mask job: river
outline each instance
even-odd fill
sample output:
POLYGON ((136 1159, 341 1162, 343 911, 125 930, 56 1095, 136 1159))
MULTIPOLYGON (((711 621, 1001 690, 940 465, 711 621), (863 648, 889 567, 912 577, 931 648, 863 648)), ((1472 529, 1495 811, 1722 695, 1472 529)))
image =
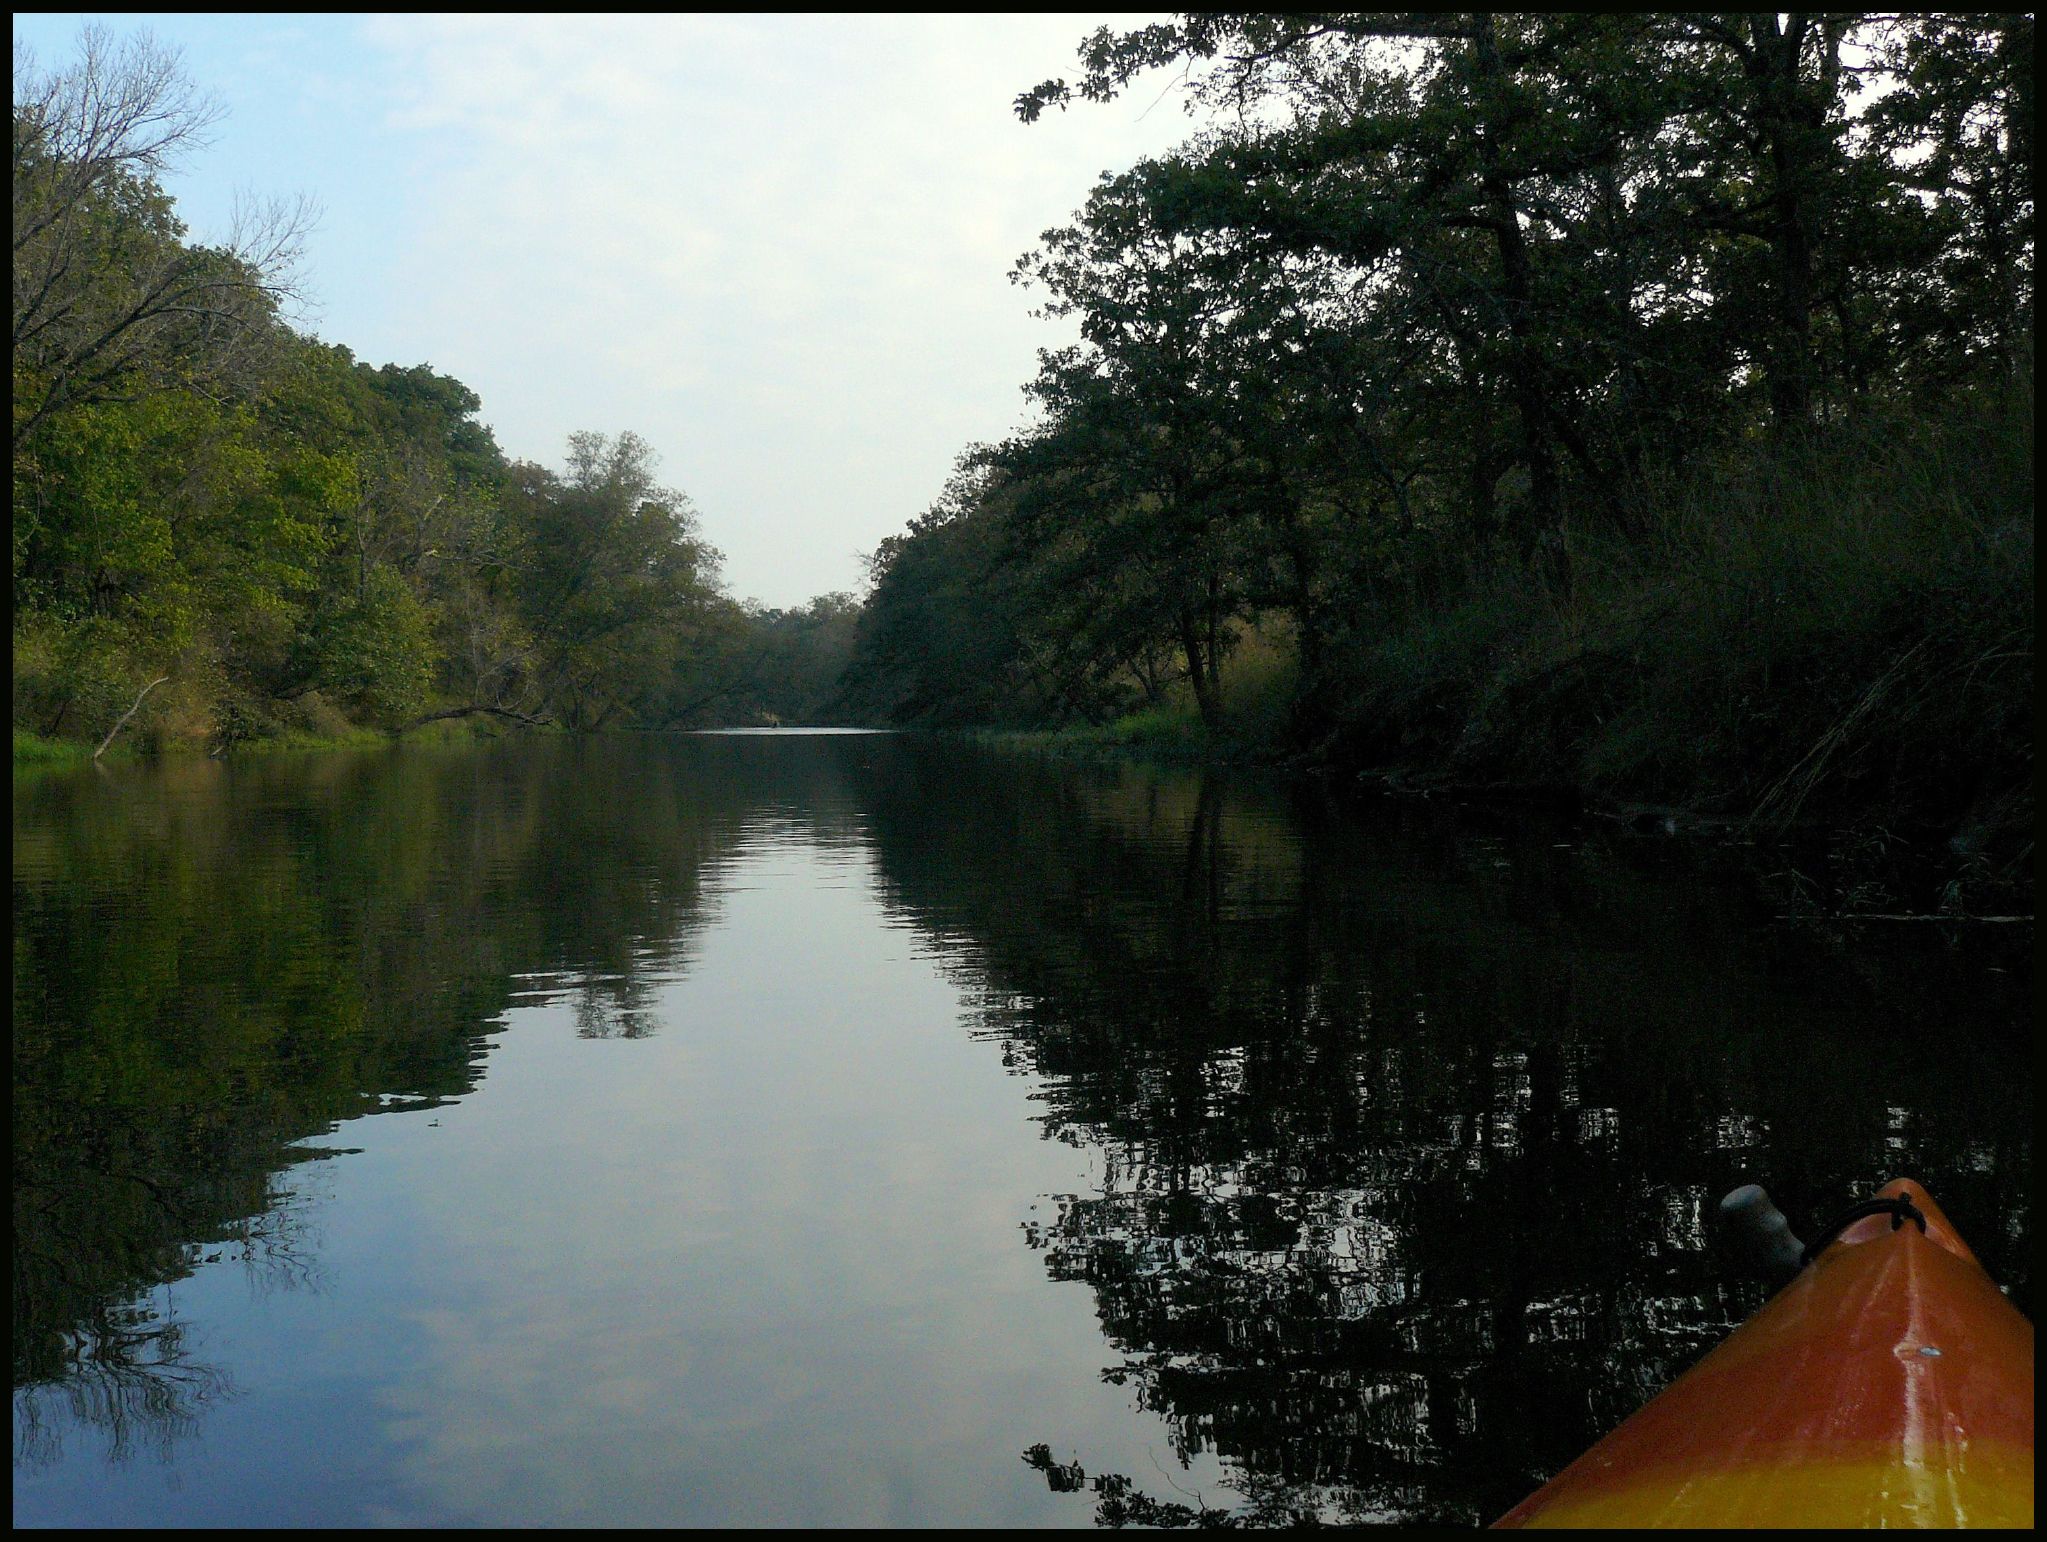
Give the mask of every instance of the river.
POLYGON ((1053 761, 923 737, 785 733, 567 740, 123 766, 17 778, 14 796, 14 1521, 28 1525, 1085 1525, 1201 1517, 1483 1523, 1512 1504, 1719 1339, 1764 1298, 1718 1254, 1708 1218, 1718 1193, 1760 1179, 1798 1222, 1829 1214, 1894 1172, 1922 1178, 2012 1296, 2029 1311, 2032 927, 1816 927, 1775 921, 1716 851, 1657 838, 1508 819, 1440 802, 1358 804, 1310 781, 1053 761))

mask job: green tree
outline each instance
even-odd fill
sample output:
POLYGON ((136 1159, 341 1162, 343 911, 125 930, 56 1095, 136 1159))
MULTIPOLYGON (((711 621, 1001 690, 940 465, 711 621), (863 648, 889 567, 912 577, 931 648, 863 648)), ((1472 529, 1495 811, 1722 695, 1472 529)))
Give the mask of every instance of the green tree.
POLYGON ((566 475, 559 477, 533 466, 514 466, 505 494, 510 518, 521 531, 530 567, 523 577, 519 603, 534 644, 527 679, 535 698, 571 729, 595 729, 615 720, 643 720, 657 708, 679 640, 711 618, 716 606, 718 553, 699 536, 695 511, 685 496, 654 481, 655 452, 630 431, 612 439, 594 432, 571 435, 566 475))
POLYGON ((1030 622, 1019 569, 1005 561, 1007 494, 1003 481, 977 453, 967 453, 935 503, 902 534, 883 540, 869 562, 870 591, 858 617, 853 650, 837 700, 862 720, 904 725, 953 726, 977 723, 1031 724, 1071 707, 1071 697, 1027 640, 1030 622))

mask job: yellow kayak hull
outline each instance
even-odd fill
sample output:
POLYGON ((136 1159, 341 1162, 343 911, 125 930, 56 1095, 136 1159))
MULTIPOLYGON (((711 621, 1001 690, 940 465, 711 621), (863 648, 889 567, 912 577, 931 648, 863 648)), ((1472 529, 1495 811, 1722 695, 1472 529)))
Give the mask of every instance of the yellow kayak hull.
POLYGON ((1926 1218, 1926 1230, 1876 1214, 1851 1225, 1724 1343, 1497 1524, 1502 1527, 2030 1527, 2033 1522, 2033 1333, 1920 1186, 1902 1179, 1883 1188, 1882 1197, 1906 1196, 1926 1218))

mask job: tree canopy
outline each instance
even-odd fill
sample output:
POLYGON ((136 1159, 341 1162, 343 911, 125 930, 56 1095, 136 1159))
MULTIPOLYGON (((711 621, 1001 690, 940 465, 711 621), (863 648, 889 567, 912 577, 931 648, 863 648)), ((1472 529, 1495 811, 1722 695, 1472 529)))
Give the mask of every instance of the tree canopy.
POLYGON ((945 727, 1190 721, 1209 742, 1365 764, 1420 762, 1789 815, 1832 792, 2015 826, 2030 780, 2033 238, 2031 17, 1983 13, 1203 13, 1086 38, 1077 75, 1022 91, 1021 119, 1113 98, 1148 72, 1173 70, 1194 122, 1182 148, 1107 174, 1012 272, 1075 340, 1040 353, 1021 428, 966 451, 932 507, 872 553, 868 593, 773 610, 729 596, 693 508, 634 434, 576 434, 560 467, 508 460, 469 387, 425 364, 372 366, 291 324, 302 207, 271 204, 215 245, 191 239, 157 179, 215 117, 166 49, 89 30, 74 64, 49 72, 18 49, 15 86, 14 629, 16 728, 95 740, 150 694, 132 732, 233 742, 289 727, 404 726, 452 716, 593 730, 820 719, 945 727))
MULTIPOLYGON (((1171 70, 1197 126, 1182 149, 1111 174, 1015 271, 1081 339, 1040 354, 1031 425, 988 452, 967 513, 957 492, 881 552, 855 675, 904 681, 896 708, 912 720, 1096 721, 1182 699, 1213 734, 1229 729, 1232 659, 1277 656, 1291 743, 1375 759, 1416 754, 1697 792, 1696 740, 1726 798, 1752 806, 1854 706, 1943 617, 1944 670, 1985 687, 1971 659, 2011 668, 2000 702, 2031 677, 1997 638, 2029 630, 2032 229, 2031 17, 2014 15, 1765 14, 1201 13, 1085 39, 1077 77, 1040 82, 1015 100, 1022 120, 1113 98, 1149 72, 1171 70), (1041 681, 983 706, 983 681, 1041 681), (981 660, 949 689, 943 651, 981 660), (988 604, 946 598, 978 584, 988 604)), ((2014 776, 2013 743, 1975 747, 2014 776)))
POLYGON ((732 600, 688 498, 658 482, 656 451, 633 433, 573 435, 560 470, 506 459, 468 386, 426 364, 372 366, 292 325, 296 259, 312 215, 303 203, 250 205, 223 243, 194 241, 157 178, 200 147, 220 109, 194 88, 175 53, 142 34, 123 42, 89 27, 71 64, 46 70, 18 43, 15 56, 13 451, 14 717, 17 730, 98 740, 154 681, 136 732, 205 739, 217 750, 286 729, 399 728, 450 716, 590 729, 808 717, 825 710, 851 625, 840 597, 803 627, 732 600))

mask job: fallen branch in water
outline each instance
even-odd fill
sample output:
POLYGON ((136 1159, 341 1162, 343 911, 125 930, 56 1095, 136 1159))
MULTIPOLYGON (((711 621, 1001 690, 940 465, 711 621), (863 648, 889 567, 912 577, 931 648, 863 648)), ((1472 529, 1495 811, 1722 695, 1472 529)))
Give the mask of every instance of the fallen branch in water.
POLYGON ((112 727, 91 758, 95 762, 111 744, 120 731, 139 709, 149 692, 170 678, 166 676, 152 681, 142 689, 131 706, 112 727))
POLYGON ((472 705, 425 714, 399 727, 394 732, 399 735, 434 721, 474 715, 491 715, 535 727, 553 726, 553 719, 544 716, 538 717, 499 707, 484 705, 472 705))
POLYGON ((1793 914, 1786 913, 1775 916, 1776 920, 1812 922, 1873 921, 1904 922, 2029 923, 2035 920, 2034 915, 1971 915, 1938 913, 1916 914, 1887 913, 1793 914))

